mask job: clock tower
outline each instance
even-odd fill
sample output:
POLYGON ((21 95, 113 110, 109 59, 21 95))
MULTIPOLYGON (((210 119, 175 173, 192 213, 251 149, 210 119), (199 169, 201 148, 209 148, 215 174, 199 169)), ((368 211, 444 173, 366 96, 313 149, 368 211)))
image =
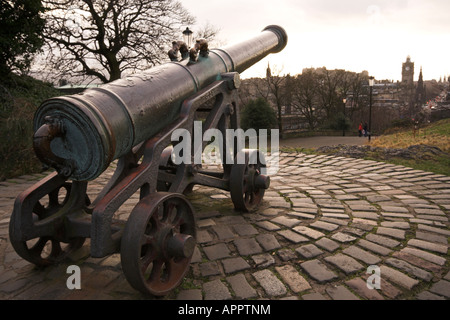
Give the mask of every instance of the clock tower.
POLYGON ((415 90, 414 79, 414 64, 411 59, 409 55, 406 60, 402 65, 402 71, 401 94, 401 100, 408 111, 410 117, 413 117, 415 113, 414 107, 415 103, 415 90))
POLYGON ((406 60, 407 61, 402 64, 402 85, 407 88, 415 87, 414 86, 414 62, 411 62, 411 59, 409 55, 406 60))

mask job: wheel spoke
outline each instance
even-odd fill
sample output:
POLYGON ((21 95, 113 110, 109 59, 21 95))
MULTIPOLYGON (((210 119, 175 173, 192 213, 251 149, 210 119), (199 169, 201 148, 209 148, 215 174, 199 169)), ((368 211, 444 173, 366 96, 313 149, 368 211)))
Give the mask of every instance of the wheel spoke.
POLYGON ((57 189, 53 191, 49 194, 49 208, 54 206, 58 206, 59 204, 59 198, 58 200, 59 192, 60 188, 57 189))
POLYGON ((158 212, 154 212, 156 213, 152 215, 150 219, 151 227, 151 231, 154 233, 161 229, 162 224, 160 218, 159 220, 158 212))
POLYGON ((61 243, 59 241, 52 239, 51 242, 52 245, 50 257, 55 258, 59 257, 63 251, 61 247, 61 243))
POLYGON ((183 225, 185 222, 185 218, 184 218, 187 214, 186 208, 184 208, 179 206, 177 207, 176 208, 176 213, 172 219, 171 223, 174 229, 178 231, 182 224, 183 225))
POLYGON ((250 199, 250 203, 254 203, 256 196, 254 192, 252 192, 251 195, 250 199))
POLYGON ((166 264, 167 271, 168 275, 168 280, 171 281, 171 280, 174 276, 178 276, 179 274, 183 272, 183 270, 185 267, 186 263, 186 259, 184 259, 177 261, 174 259, 170 259, 166 264))
POLYGON ((48 242, 49 238, 45 237, 41 237, 38 241, 29 251, 31 254, 32 255, 36 257, 41 257, 41 255, 44 249, 47 242, 48 242))
POLYGON ((161 279, 162 269, 164 265, 164 261, 162 260, 154 260, 153 262, 153 266, 149 277, 149 281, 153 283, 156 282, 161 282, 161 279))
POLYGON ((45 214, 46 210, 44 206, 39 202, 37 202, 34 207, 33 209, 33 213, 34 213, 39 217, 40 217, 45 214))
POLYGON ((248 192, 244 194, 244 201, 247 205, 249 203, 250 195, 251 193, 248 192))
POLYGON ((144 234, 141 239, 141 243, 140 241, 141 246, 150 245, 154 243, 155 239, 153 235, 144 234))
POLYGON ((175 209, 175 204, 170 201, 168 201, 163 203, 163 216, 161 220, 165 222, 171 222, 167 220, 171 219, 170 218, 171 212, 172 214, 174 207, 175 209))
POLYGON ((149 247, 147 250, 146 254, 141 258, 140 263, 141 272, 145 275, 148 268, 151 263, 155 260, 156 256, 155 250, 150 250, 153 248, 149 247))

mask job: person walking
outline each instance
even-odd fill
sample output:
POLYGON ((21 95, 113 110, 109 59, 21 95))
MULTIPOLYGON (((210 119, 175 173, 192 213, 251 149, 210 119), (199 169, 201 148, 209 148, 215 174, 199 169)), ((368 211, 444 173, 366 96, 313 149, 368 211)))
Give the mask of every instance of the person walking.
POLYGON ((364 137, 367 137, 368 133, 368 127, 367 123, 364 123, 363 129, 364 131, 364 137))
POLYGON ((363 126, 362 125, 362 121, 359 125, 358 129, 359 137, 363 136, 362 135, 363 126))

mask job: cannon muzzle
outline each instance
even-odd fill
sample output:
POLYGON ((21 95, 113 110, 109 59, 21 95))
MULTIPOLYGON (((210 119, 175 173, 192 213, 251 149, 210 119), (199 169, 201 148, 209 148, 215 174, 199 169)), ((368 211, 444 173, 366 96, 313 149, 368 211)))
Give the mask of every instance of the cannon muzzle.
POLYGON ((42 162, 57 169, 59 173, 75 181, 93 180, 101 174, 113 160, 117 159, 131 151, 133 147, 151 138, 179 117, 183 101, 218 79, 218 75, 231 72, 242 72, 268 55, 282 50, 287 45, 287 35, 283 28, 276 26, 267 26, 258 36, 238 44, 219 49, 210 50, 207 56, 199 56, 197 63, 189 63, 187 59, 180 62, 170 62, 104 85, 98 88, 89 89, 80 94, 57 97, 45 101, 36 112, 34 120, 34 146, 36 154, 42 162))

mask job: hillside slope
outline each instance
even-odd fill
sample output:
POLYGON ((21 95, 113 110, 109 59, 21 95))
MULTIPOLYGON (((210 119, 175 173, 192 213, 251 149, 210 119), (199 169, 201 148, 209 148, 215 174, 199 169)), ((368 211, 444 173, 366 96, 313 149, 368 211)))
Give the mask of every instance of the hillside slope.
POLYGON ((38 172, 43 168, 35 156, 32 146, 33 128, 33 119, 35 111, 40 104, 46 99, 61 94, 49 84, 26 76, 12 75, 6 79, 0 79, 0 137, 1 141, 0 146, 0 181, 20 175, 38 172))
POLYGON ((371 142, 363 146, 356 146, 342 145, 318 148, 316 152, 320 154, 324 154, 368 159, 401 165, 417 169, 450 176, 450 119, 445 119, 417 129, 415 132, 413 128, 393 130, 393 133, 383 135, 373 138, 371 142))
POLYGON ((397 129, 394 133, 383 135, 374 139, 371 144, 373 147, 396 148, 407 148, 414 145, 427 145, 437 147, 443 151, 450 152, 450 119, 444 119, 421 127, 416 130, 412 128, 406 129, 397 129))

